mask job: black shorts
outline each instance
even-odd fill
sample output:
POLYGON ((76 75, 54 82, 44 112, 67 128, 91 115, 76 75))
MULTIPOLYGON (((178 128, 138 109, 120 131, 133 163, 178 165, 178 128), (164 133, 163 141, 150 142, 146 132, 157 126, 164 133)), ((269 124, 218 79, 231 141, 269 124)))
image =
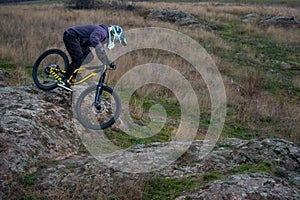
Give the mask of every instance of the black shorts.
POLYGON ((79 68, 82 63, 87 55, 91 52, 89 47, 82 47, 80 44, 80 40, 77 36, 77 34, 73 31, 72 31, 69 30, 64 32, 63 40, 65 44, 67 50, 72 60, 71 67, 75 69, 79 68))

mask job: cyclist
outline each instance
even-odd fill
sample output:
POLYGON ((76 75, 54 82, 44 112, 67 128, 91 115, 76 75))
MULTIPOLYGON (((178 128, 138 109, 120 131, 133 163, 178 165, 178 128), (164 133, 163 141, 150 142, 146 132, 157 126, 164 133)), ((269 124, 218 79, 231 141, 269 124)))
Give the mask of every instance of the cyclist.
MULTIPOLYGON (((116 66, 112 61, 108 59, 103 45, 107 43, 107 48, 110 49, 114 48, 116 41, 120 43, 124 46, 128 45, 127 44, 126 38, 122 28, 116 25, 108 26, 104 24, 99 25, 93 24, 87 24, 85 25, 74 26, 67 29, 64 33, 63 40, 65 44, 67 50, 71 58, 71 63, 68 67, 62 81, 59 81, 57 85, 72 92, 72 90, 68 81, 68 80, 74 72, 75 70, 79 68, 85 59, 91 61, 94 55, 90 54, 90 47, 94 47, 98 58, 104 64, 115 70, 116 66)), ((76 74, 74 74, 72 79, 76 77, 76 74)))

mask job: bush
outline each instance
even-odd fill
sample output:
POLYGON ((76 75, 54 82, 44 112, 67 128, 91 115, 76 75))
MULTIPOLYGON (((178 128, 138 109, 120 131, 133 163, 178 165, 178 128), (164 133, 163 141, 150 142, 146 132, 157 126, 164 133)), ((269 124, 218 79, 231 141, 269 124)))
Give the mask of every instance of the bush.
POLYGON ((100 7, 101 2, 98 0, 68 0, 67 3, 68 6, 76 9, 95 9, 100 7))
POLYGON ((67 0, 66 4, 68 5, 66 6, 71 8, 78 9, 97 9, 101 8, 106 9, 123 9, 132 10, 136 8, 136 7, 131 4, 127 5, 128 0, 116 0, 112 1, 94 0, 67 0))

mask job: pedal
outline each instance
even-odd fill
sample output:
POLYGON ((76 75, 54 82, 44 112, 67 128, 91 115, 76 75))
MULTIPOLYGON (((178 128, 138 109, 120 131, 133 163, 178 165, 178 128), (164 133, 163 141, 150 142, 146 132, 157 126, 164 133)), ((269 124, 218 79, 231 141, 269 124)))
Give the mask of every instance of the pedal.
POLYGON ((70 83, 73 84, 76 82, 76 76, 72 76, 71 80, 70 78, 70 83))

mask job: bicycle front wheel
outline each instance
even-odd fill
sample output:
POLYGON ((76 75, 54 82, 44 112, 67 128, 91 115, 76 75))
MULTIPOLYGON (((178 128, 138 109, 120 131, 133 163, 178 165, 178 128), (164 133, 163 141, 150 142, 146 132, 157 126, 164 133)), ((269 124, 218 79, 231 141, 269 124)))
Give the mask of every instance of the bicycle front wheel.
POLYGON ((95 97, 97 86, 92 86, 83 91, 79 97, 77 101, 76 108, 76 112, 78 120, 86 127, 91 129, 98 130, 104 129, 110 126, 115 123, 118 118, 120 114, 121 109, 121 105, 119 97, 113 90, 112 88, 106 86, 102 86, 103 91, 101 97, 101 109, 96 109, 94 104, 95 100, 95 97))
POLYGON ((50 75, 48 70, 51 68, 55 68, 59 70, 66 70, 67 66, 68 66, 69 62, 67 55, 62 51, 58 49, 50 49, 41 54, 36 61, 33 67, 32 75, 34 82, 37 86, 39 88, 43 90, 51 90, 57 87, 57 81, 54 77, 50 75))

